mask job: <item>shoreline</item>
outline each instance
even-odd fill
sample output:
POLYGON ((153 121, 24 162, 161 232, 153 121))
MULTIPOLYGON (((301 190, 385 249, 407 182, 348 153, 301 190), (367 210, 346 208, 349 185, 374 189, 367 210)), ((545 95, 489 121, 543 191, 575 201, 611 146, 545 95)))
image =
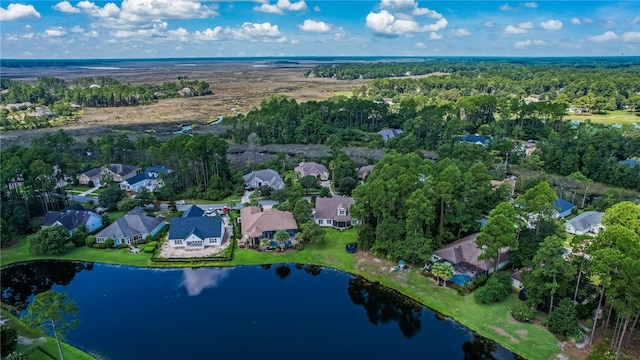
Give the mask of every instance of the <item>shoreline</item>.
MULTIPOLYGON (((508 311, 504 311, 517 301, 517 296, 513 294, 501 303, 494 305, 481 305, 476 303, 472 295, 461 296, 454 289, 438 287, 414 267, 402 272, 389 273, 386 269, 391 263, 385 260, 376 258, 365 252, 359 252, 354 255, 344 252, 344 244, 351 240, 347 238, 340 241, 331 248, 327 249, 308 248, 301 251, 279 254, 270 253, 266 254, 244 249, 236 249, 234 260, 222 263, 184 262, 163 264, 143 263, 134 263, 126 264, 121 262, 90 259, 83 257, 45 257, 3 264, 0 270, 10 266, 33 261, 46 260, 83 261, 115 265, 150 268, 220 267, 255 266, 266 264, 299 263, 330 268, 363 278, 399 292, 435 312, 452 319, 479 335, 496 342, 516 355, 528 359, 548 359, 563 352, 558 345, 560 341, 545 329, 533 324, 510 323, 508 311), (536 337, 537 341, 526 341, 520 334, 529 334, 536 337), (479 319, 469 314, 481 315, 479 319), (341 249, 343 254, 337 253, 341 249)), ((105 251, 100 249, 91 249, 90 251, 105 251)))

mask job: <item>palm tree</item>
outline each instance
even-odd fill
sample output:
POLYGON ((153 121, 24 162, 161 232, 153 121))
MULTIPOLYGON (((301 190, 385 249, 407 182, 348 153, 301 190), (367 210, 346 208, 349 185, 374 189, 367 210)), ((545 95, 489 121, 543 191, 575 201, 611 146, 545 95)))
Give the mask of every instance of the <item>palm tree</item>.
POLYGON ((440 285, 439 280, 441 278, 444 282, 444 287, 446 287, 446 283, 453 275, 453 267, 451 263, 447 262, 440 262, 433 265, 432 270, 433 275, 435 275, 438 279, 438 285, 440 285))
POLYGON ((288 240, 289 240, 290 236, 288 232, 285 230, 278 230, 274 235, 274 240, 282 247, 284 247, 284 242, 288 240))

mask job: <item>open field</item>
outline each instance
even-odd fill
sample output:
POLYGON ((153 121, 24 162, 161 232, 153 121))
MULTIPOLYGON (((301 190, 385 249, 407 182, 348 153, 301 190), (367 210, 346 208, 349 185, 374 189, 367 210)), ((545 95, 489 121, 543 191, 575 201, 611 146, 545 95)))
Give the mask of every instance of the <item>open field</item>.
POLYGON ((565 115, 565 120, 585 121, 588 120, 595 124, 618 124, 622 125, 627 124, 636 124, 640 125, 640 116, 637 116, 630 112, 625 110, 616 110, 603 115, 597 114, 575 114, 565 115))
MULTIPOLYGON (((221 115, 228 117, 234 115, 238 112, 246 113, 268 96, 280 94, 293 98, 300 102, 312 100, 324 100, 338 94, 350 94, 353 89, 365 84, 367 80, 342 81, 325 78, 304 78, 304 72, 316 64, 302 64, 286 67, 255 67, 251 62, 223 62, 194 67, 186 67, 170 69, 138 69, 134 72, 130 69, 111 70, 98 73, 94 71, 82 70, 69 71, 44 69, 39 74, 37 69, 28 75, 9 72, 2 75, 7 77, 30 80, 38 76, 54 76, 68 80, 83 76, 109 76, 125 83, 161 83, 167 81, 177 81, 179 75, 209 82, 213 94, 208 96, 159 100, 151 105, 132 107, 98 108, 84 108, 79 119, 59 127, 29 130, 17 130, 0 133, 0 147, 3 149, 13 144, 28 145, 31 139, 45 133, 61 128, 80 141, 84 141, 89 137, 97 138, 106 134, 126 133, 132 140, 141 135, 148 135, 154 128, 156 137, 163 141, 172 136, 181 124, 193 124, 204 125, 221 115)), ((198 126, 194 132, 212 133, 219 134, 226 130, 226 125, 214 125, 198 126)))

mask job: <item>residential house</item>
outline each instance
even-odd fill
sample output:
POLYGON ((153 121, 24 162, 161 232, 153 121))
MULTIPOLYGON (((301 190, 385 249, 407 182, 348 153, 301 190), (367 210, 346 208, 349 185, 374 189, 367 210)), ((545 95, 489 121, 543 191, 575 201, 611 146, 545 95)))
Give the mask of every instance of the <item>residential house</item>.
POLYGON ((382 138, 384 142, 386 142, 390 139, 400 136, 403 132, 401 129, 384 129, 377 132, 382 138))
POLYGON ((274 170, 270 169, 263 170, 259 170, 251 172, 242 176, 245 184, 245 188, 250 189, 260 188, 261 187, 266 186, 276 190, 282 190, 285 186, 284 180, 282 178, 279 173, 274 170))
POLYGON ((475 135, 465 135, 463 136, 457 136, 456 139, 457 142, 466 143, 470 143, 478 145, 485 147, 491 144, 492 140, 491 137, 487 136, 475 135))
POLYGON ((79 184, 86 185, 91 181, 96 186, 98 186, 105 182, 109 179, 117 183, 119 183, 140 174, 141 169, 134 166, 122 164, 110 164, 103 167, 91 169, 77 176, 79 184))
POLYGON ((374 167, 374 165, 365 165, 367 166, 363 166, 357 169, 357 174, 359 179, 363 180, 367 179, 366 178, 373 169, 374 167))
MULTIPOLYGON (((447 261, 451 263, 454 267, 454 274, 462 274, 471 276, 472 278, 484 273, 489 273, 493 272, 494 260, 482 260, 478 259, 482 251, 476 244, 476 240, 480 233, 474 233, 445 246, 435 251, 431 259, 432 262, 447 261)), ((500 250, 498 269, 502 268, 508 263, 507 258, 508 246, 500 250)))
POLYGON ((298 227, 292 213, 271 208, 263 211, 258 207, 250 206, 241 209, 241 232, 243 239, 252 245, 259 245, 261 239, 266 238, 273 239, 275 233, 280 230, 286 230, 292 238, 298 231, 298 227))
POLYGON ((45 215, 42 222, 42 228, 58 225, 63 226, 69 233, 69 235, 73 235, 80 226, 86 226, 88 233, 94 232, 103 226, 102 216, 90 210, 84 209, 81 205, 77 204, 76 205, 72 205, 60 211, 48 211, 45 215))
POLYGON ((161 174, 168 174, 172 171, 162 166, 147 167, 145 171, 121 182, 120 183, 120 188, 127 191, 138 192, 144 187, 150 192, 153 192, 162 187, 164 181, 158 176, 161 174))
POLYGON ((100 243, 104 243, 107 238, 113 239, 115 246, 122 244, 132 245, 142 241, 149 235, 153 236, 160 232, 166 224, 163 218, 154 217, 148 216, 143 209, 136 207, 114 222, 96 234, 96 242, 100 243))
POLYGON ((587 211, 565 222, 565 228, 566 232, 576 235, 592 234, 597 235, 604 227, 602 224, 602 220, 604 213, 595 211, 587 211))
POLYGON ((319 180, 324 181, 328 180, 330 175, 328 169, 324 165, 314 162, 300 162, 298 166, 294 170, 301 175, 299 177, 312 176, 317 177, 319 180))
POLYGON ((183 212, 182 217, 201 217, 205 216, 205 213, 203 209, 195 205, 191 205, 183 212))
POLYGON ((524 286, 523 287, 522 277, 523 269, 518 269, 512 273, 510 277, 511 279, 511 283, 513 288, 518 291, 522 290, 524 286))
POLYGON ((515 192, 515 189, 516 181, 515 177, 509 177, 511 178, 506 178, 501 181, 495 180, 490 180, 491 185, 494 190, 500 187, 501 186, 506 186, 509 191, 509 198, 513 197, 515 192))
POLYGON ((325 227, 332 227, 340 229, 344 229, 360 223, 351 217, 350 208, 354 203, 354 199, 351 197, 338 197, 324 198, 320 197, 316 199, 315 208, 313 212, 314 221, 319 225, 325 227))
POLYGON ((170 247, 190 249, 202 249, 208 246, 218 246, 222 245, 225 233, 224 223, 220 216, 200 216, 198 217, 186 217, 172 218, 170 223, 169 234, 168 238, 170 247))
POLYGON ((555 218, 564 218, 568 216, 572 213, 572 211, 576 206, 573 204, 563 199, 559 198, 557 198, 554 202, 554 204, 557 209, 553 216, 555 218))

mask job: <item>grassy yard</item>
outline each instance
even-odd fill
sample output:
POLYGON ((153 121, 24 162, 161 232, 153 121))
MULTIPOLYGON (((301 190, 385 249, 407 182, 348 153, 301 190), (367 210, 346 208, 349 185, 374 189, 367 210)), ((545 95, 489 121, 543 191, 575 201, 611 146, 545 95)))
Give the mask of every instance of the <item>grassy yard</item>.
POLYGON ((564 119, 567 120, 584 121, 589 120, 593 123, 602 124, 622 124, 620 125, 636 123, 634 124, 640 124, 640 117, 633 114, 625 110, 615 110, 603 115, 597 114, 589 114, 585 115, 579 114, 575 114, 565 115, 564 119))
MULTIPOLYGON (((476 303, 472 295, 462 296, 452 289, 446 289, 438 286, 429 278, 422 275, 420 269, 410 268, 404 271, 391 273, 388 269, 391 264, 382 259, 366 262, 360 260, 365 254, 352 255, 345 251, 345 244, 356 240, 357 233, 355 229, 340 231, 327 229, 327 245, 304 249, 300 251, 274 252, 259 252, 247 249, 236 249, 233 261, 217 263, 192 261, 181 263, 153 263, 150 254, 142 253, 132 254, 126 249, 113 250, 71 247, 65 255, 50 258, 70 260, 78 260, 138 266, 168 267, 228 266, 286 263, 304 263, 331 267, 353 273, 395 289, 437 311, 456 320, 481 335, 495 340, 508 349, 528 359, 548 360, 560 352, 557 339, 545 329, 537 325, 518 323, 509 316, 509 309, 519 301, 515 295, 496 305, 483 305, 476 303)), ((9 263, 45 258, 29 256, 24 242, 2 251, 1 258, 3 266, 9 263)))
MULTIPOLYGON (((1 319, 6 319, 8 325, 16 330, 18 334, 33 341, 29 344, 22 344, 18 345, 15 351, 25 354, 27 359, 32 360, 51 360, 47 353, 52 355, 57 358, 58 356, 58 350, 55 338, 47 336, 39 330, 35 330, 28 328, 17 318, 4 309, 0 309, 1 319)), ((95 358, 74 347, 63 342, 62 347, 63 354, 65 358, 82 360, 95 358)))
POLYGON ((334 96, 344 96, 348 98, 350 98, 353 96, 353 92, 351 91, 333 91, 330 93, 334 96))

